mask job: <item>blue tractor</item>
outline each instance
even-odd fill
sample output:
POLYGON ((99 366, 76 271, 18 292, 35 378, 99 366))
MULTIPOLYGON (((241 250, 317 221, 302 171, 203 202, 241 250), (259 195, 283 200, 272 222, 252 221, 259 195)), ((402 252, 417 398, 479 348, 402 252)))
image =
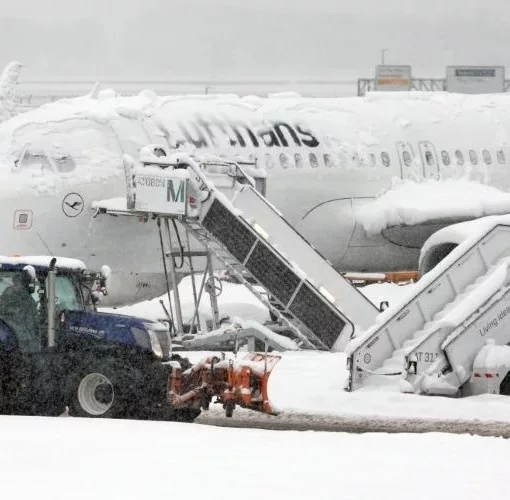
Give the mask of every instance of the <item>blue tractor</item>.
POLYGON ((172 370, 177 366, 183 371, 190 367, 187 360, 170 354, 170 337, 167 326, 160 323, 128 316, 97 312, 96 307, 98 294, 106 292, 107 268, 100 273, 90 273, 82 262, 74 259, 46 257, 0 257, 0 414, 61 415, 68 407, 69 415, 87 417, 134 418, 191 421, 200 414, 200 407, 174 407, 168 401, 172 370))

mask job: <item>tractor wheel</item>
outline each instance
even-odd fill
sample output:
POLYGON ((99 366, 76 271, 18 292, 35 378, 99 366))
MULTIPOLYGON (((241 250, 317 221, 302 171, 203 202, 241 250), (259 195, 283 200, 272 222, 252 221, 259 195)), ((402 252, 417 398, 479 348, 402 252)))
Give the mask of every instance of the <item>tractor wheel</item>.
POLYGON ((132 416, 135 408, 143 408, 143 403, 138 393, 139 391, 141 375, 139 371, 116 360, 111 358, 98 359, 88 358, 69 379, 68 390, 69 414, 73 416, 97 418, 128 418, 132 416))
POLYGON ((182 409, 175 409, 175 421, 180 422, 184 422, 191 423, 200 415, 201 411, 200 409, 192 408, 186 408, 182 409))

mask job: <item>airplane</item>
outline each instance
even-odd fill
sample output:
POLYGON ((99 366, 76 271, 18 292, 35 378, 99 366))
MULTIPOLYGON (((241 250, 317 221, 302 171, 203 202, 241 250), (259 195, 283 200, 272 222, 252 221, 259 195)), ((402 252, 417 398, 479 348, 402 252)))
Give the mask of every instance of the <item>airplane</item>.
MULTIPOLYGON (((394 224, 373 235, 364 228, 360 213, 393 187, 396 180, 468 179, 504 190, 509 189, 510 143, 510 97, 506 95, 463 95, 439 93, 388 93, 349 98, 304 98, 289 94, 265 98, 228 95, 160 97, 148 90, 131 97, 121 97, 112 90, 101 90, 96 86, 89 95, 53 102, 0 123, 0 187, 2 240, 0 244, 1 254, 56 254, 79 258, 92 268, 108 263, 113 270, 109 300, 112 305, 127 304, 161 295, 166 290, 157 230, 154 224, 142 224, 130 218, 94 217, 91 202, 126 195, 121 157, 126 153, 136 159, 142 146, 161 143, 171 150, 252 160, 268 173, 267 196, 296 228, 340 271, 385 271, 417 269, 421 244, 437 229, 463 220, 510 211, 510 203, 488 208, 483 214, 443 213, 415 223, 394 224)), ((444 245, 428 260, 429 266, 446 255, 444 245)))

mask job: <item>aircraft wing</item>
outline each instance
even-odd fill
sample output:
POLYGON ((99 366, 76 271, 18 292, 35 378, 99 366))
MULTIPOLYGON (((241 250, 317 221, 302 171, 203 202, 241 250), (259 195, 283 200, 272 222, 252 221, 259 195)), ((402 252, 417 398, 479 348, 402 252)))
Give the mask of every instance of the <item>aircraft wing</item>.
POLYGON ((369 235, 380 234, 388 240, 397 245, 410 248, 421 248, 424 243, 433 233, 447 226, 492 215, 501 215, 510 213, 510 194, 488 185, 464 179, 448 179, 446 180, 430 180, 422 182, 402 181, 378 197, 364 204, 358 209, 357 220, 369 235))

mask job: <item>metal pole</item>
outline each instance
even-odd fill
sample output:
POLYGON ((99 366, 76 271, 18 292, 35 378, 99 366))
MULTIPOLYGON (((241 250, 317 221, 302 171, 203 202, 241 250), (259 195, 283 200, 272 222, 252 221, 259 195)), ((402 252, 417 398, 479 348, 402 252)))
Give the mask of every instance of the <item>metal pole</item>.
POLYGON ((190 271, 192 282, 192 288, 196 313, 197 324, 200 325, 199 309, 199 305, 197 299, 197 293, 195 279, 195 274, 193 264, 193 258, 191 254, 191 248, 189 238, 189 232, 186 227, 185 233, 188 253, 189 261, 190 271))
POLYGON ((174 294, 176 318, 178 330, 179 333, 184 333, 184 329, 182 317, 182 313, 180 297, 179 293, 177 276, 176 272, 174 259, 172 253, 172 242, 171 233, 167 217, 164 221, 169 243, 170 253, 170 267, 172 282, 172 286, 174 294))
POLYGON ((172 303, 170 291, 170 286, 168 278, 168 273, 166 263, 165 251, 164 246, 162 233, 161 226, 161 222, 160 218, 157 218, 157 224, 159 233, 160 245, 162 254, 162 258, 166 284, 167 295, 169 303, 170 313, 170 319, 171 323, 170 326, 172 331, 177 334, 176 329, 174 322, 172 308, 172 303))
POLYGON ((55 347, 55 333, 56 311, 56 269, 55 271, 56 258, 52 258, 49 269, 48 274, 47 306, 48 322, 47 332, 48 342, 48 347, 55 347))
MULTIPOLYGON (((219 327, 219 314, 217 298, 215 294, 214 287, 209 294, 210 298, 211 307, 213 315, 212 316, 213 328, 216 329, 219 327)), ((208 267, 210 275, 211 281, 214 285, 214 279, 212 262, 211 253, 212 252, 208 251, 207 256, 208 267)))
POLYGON ((198 318, 198 309, 202 296, 204 290, 207 277, 208 269, 208 264, 207 262, 206 268, 203 275, 198 295, 197 303, 195 309, 191 322, 190 327, 192 327, 193 326, 195 322, 195 318, 198 318))

